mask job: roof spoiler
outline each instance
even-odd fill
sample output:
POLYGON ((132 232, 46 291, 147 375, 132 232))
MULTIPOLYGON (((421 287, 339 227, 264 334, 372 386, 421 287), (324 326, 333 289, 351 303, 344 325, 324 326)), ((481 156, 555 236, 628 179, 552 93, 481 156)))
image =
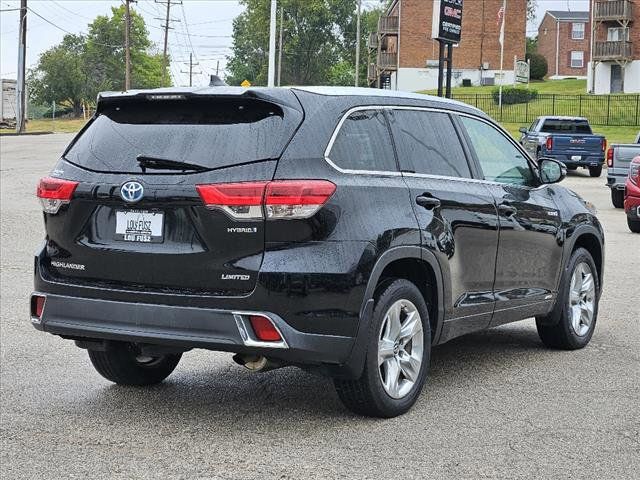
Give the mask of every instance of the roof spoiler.
POLYGON ((213 75, 210 75, 210 81, 209 85, 210 87, 219 86, 228 86, 228 84, 222 80, 219 76, 215 75, 211 74, 213 75))

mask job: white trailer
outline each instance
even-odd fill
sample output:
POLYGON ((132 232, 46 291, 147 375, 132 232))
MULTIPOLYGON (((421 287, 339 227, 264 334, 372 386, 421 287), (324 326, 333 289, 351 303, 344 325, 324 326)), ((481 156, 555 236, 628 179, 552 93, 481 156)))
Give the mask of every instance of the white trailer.
POLYGON ((14 128, 16 123, 17 95, 16 89, 17 81, 9 79, 0 79, 0 127, 7 128, 14 128))

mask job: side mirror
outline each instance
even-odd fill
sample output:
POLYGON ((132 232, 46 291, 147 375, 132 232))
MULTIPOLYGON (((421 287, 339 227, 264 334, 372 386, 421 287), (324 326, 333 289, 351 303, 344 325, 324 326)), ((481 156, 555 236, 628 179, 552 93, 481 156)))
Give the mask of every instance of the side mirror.
POLYGON ((565 178, 567 173, 566 167, 563 163, 551 158, 540 158, 538 161, 538 167, 540 179, 543 184, 551 184, 559 182, 565 178))
POLYGON ((528 131, 526 127, 520 127, 519 130, 519 132, 523 134, 527 134, 528 131))

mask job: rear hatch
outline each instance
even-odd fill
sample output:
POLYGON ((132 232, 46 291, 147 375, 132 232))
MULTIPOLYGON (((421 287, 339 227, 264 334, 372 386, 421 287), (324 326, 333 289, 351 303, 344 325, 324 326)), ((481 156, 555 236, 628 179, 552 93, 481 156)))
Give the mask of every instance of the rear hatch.
POLYGON ((265 182, 272 179, 277 161, 303 118, 301 106, 293 94, 283 89, 275 99, 249 90, 240 95, 148 94, 110 97, 99 101, 97 115, 68 148, 52 175, 77 182, 71 201, 56 213, 46 213, 47 248, 43 268, 54 280, 120 288, 220 295, 243 295, 253 290, 262 260, 264 245, 264 218, 246 199, 257 196, 254 202, 260 206, 262 193, 240 182, 265 182))

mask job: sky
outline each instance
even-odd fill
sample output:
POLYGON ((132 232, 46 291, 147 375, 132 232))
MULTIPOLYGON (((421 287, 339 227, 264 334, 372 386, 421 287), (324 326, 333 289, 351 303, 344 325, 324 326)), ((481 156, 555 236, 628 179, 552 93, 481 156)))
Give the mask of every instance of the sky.
MULTIPOLYGON (((232 20, 244 10, 237 0, 182 0, 182 5, 175 5, 171 7, 172 28, 169 35, 169 52, 171 56, 171 74, 175 85, 188 85, 189 53, 193 52, 195 60, 199 65, 194 67, 194 85, 208 85, 209 74, 215 73, 219 62, 220 75, 223 75, 232 42, 232 20)), ((85 33, 89 23, 98 15, 110 14, 111 7, 121 5, 121 0, 28 0, 28 6, 32 11, 28 12, 27 53, 27 68, 35 66, 41 53, 60 42, 66 33, 85 33)), ((0 0, 0 73, 2 78, 16 78, 17 62, 19 11, 9 11, 20 6, 19 0, 0 0)), ((132 7, 144 17, 151 39, 161 52, 164 32, 162 26, 166 12, 166 6, 153 0, 138 0, 132 7)), ((537 0, 537 18, 527 26, 527 35, 534 36, 546 10, 588 10, 589 0, 537 0)), ((365 8, 378 4, 376 0, 363 0, 365 8)), ((480 0, 464 0, 470 2, 480 0)))

